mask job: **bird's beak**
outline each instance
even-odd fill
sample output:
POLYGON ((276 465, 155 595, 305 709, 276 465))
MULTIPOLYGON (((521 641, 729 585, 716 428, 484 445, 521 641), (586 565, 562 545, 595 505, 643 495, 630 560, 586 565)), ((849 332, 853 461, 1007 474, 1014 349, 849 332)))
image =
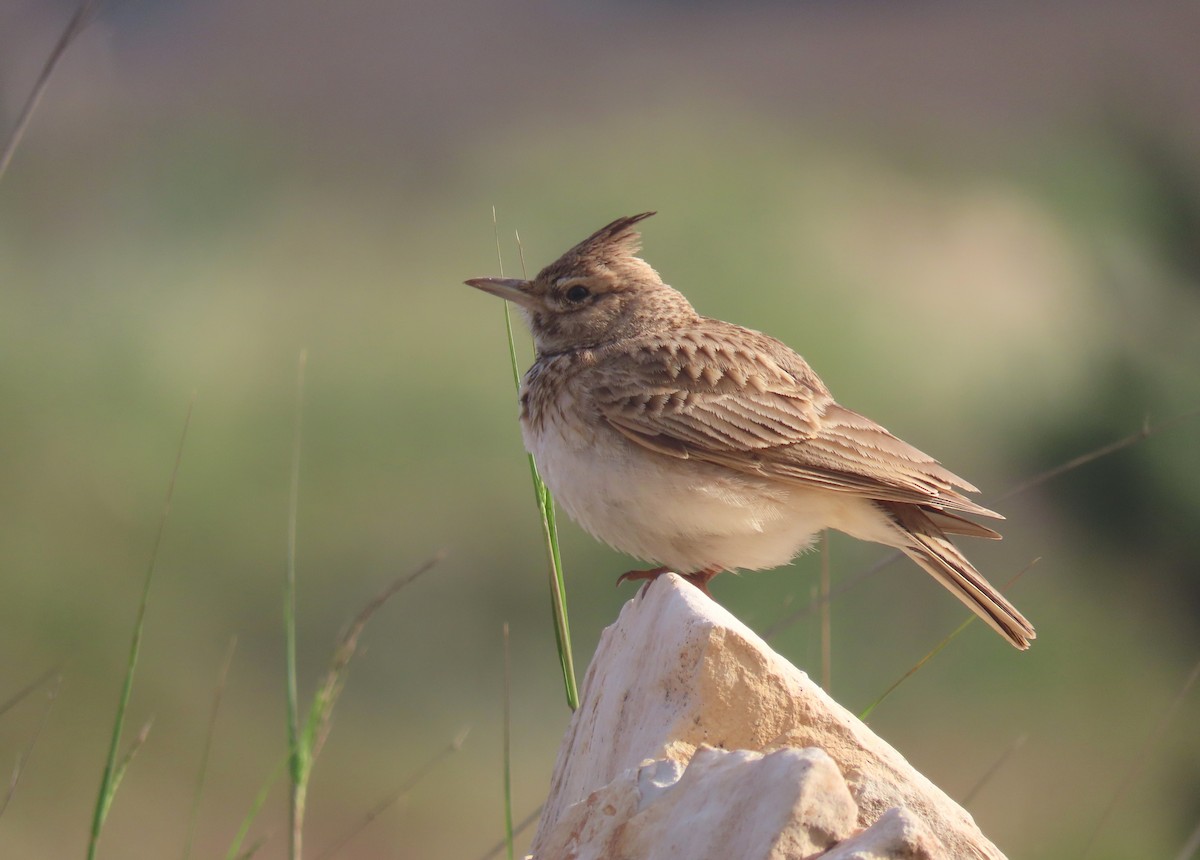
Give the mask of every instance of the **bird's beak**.
POLYGON ((468 285, 504 299, 532 309, 536 303, 536 297, 529 292, 530 282, 522 279, 490 278, 477 278, 464 281, 468 285))

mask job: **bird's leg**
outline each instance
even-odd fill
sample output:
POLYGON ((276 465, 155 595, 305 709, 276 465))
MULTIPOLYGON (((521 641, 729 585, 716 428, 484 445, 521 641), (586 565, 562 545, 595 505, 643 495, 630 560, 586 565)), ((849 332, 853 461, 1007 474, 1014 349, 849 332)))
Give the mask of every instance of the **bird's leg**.
POLYGON ((712 596, 708 589, 707 585, 710 580, 723 571, 722 567, 709 567, 695 573, 684 575, 683 578, 700 589, 703 593, 711 598, 712 596))
MULTIPOLYGON (((720 567, 710 567, 694 573, 680 575, 711 598, 711 594, 708 590, 707 583, 724 569, 720 567)), ((634 570, 628 571, 620 576, 617 581, 617 586, 627 581, 646 580, 647 584, 664 574, 670 572, 669 568, 664 566, 646 570, 634 570)))
POLYGON ((649 582, 670 571, 668 567, 663 566, 647 570, 633 570, 623 573, 616 582, 617 587, 627 581, 632 581, 645 580, 649 582))

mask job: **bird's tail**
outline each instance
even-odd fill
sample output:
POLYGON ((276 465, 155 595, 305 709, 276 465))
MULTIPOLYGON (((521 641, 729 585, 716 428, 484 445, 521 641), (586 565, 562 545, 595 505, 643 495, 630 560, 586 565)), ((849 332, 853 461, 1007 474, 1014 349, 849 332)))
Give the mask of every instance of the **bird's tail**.
POLYGON ((896 546, 930 574, 974 612, 1018 649, 1026 650, 1036 635, 1034 628, 1009 601, 984 578, 946 536, 945 532, 926 511, 916 505, 893 502, 878 502, 889 514, 904 536, 896 546))

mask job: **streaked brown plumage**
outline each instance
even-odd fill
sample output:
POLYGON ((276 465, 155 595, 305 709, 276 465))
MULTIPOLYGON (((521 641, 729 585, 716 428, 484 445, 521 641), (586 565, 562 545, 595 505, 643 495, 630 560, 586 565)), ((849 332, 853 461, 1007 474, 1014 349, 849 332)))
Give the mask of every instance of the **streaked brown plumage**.
POLYGON ((656 564, 686 575, 702 587, 720 570, 759 569, 786 563, 826 527, 900 549, 1018 648, 1027 648, 1035 631, 1016 609, 985 580, 947 538, 948 534, 998 538, 998 533, 963 516, 1001 517, 959 493, 977 489, 876 423, 836 403, 821 380, 795 351, 765 334, 699 315, 683 295, 670 287, 637 255, 641 239, 633 227, 653 212, 615 220, 565 253, 531 280, 481 278, 466 283, 514 302, 521 308, 534 335, 538 358, 525 376, 521 394, 523 435, 551 490, 570 515, 594 535, 618 549, 656 564))

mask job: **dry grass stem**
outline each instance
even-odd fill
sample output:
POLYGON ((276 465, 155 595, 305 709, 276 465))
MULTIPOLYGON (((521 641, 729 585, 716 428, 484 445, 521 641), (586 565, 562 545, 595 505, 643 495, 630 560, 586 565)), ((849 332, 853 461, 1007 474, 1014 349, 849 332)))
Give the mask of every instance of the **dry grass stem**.
POLYGON ((30 695, 46 682, 60 674, 61 668, 57 666, 48 670, 12 695, 9 699, 0 704, 0 716, 2 716, 30 695))
MULTIPOLYGON (((522 833, 538 820, 544 805, 540 805, 530 813, 516 825, 513 831, 514 838, 522 833)), ((492 848, 481 857, 480 860, 491 860, 505 851, 508 841, 507 836, 498 841, 492 848)))
MULTIPOLYGON (((915 674, 931 659, 966 629, 973 622, 979 617, 972 613, 956 628, 929 651, 913 666, 903 675, 892 684, 872 703, 858 717, 865 723, 873 711, 904 682, 915 674)), ((1040 557, 1032 560, 1025 567, 1009 580, 1001 591, 1006 591, 1014 585, 1020 578, 1040 561, 1040 557)))
POLYGON ((390 795, 378 803, 353 827, 317 854, 315 860, 331 860, 353 839, 382 814, 409 794, 427 775, 431 773, 448 757, 461 749, 469 733, 469 729, 464 729, 448 744, 415 771, 390 795))
POLYGON ((61 58, 72 43, 95 18, 99 6, 97 0, 82 0, 49 55, 24 105, 0 155, 0 180, 2 180, 27 129, 33 114, 37 107, 61 58))
MULTIPOLYGON (((1137 432, 1079 455, 1055 467, 1030 478, 1000 495, 996 501, 1003 501, 1028 491, 1049 481, 1171 429, 1181 424, 1200 416, 1200 409, 1175 416, 1153 428, 1147 418, 1137 432)), ((897 551, 887 555, 874 564, 844 582, 830 593, 829 600, 840 596, 902 558, 904 553, 897 551)), ((791 612, 767 627, 761 636, 767 642, 792 625, 810 616, 820 608, 820 601, 816 600, 791 612)))
POLYGON ((1169 725, 1181 706, 1189 691, 1200 677, 1200 662, 1196 662, 1180 689, 1163 715, 1153 729, 1149 732, 1132 757, 1131 764, 1126 770, 1112 797, 1102 813, 1080 856, 1084 859, 1096 844, 1098 837, 1125 793, 1141 773, 1150 757, 1151 751, 1163 738, 1169 725))
POLYGON ((1028 739, 1028 733, 1022 733, 1005 749, 997 759, 984 773, 975 784, 962 798, 961 805, 965 807, 969 805, 986 784, 987 785, 1016 752, 1020 750, 1028 739))
MULTIPOLYGON (((38 740, 42 733, 62 685, 62 675, 57 675, 47 694, 47 700, 44 706, 38 723, 32 736, 18 757, 13 770, 9 785, 3 798, 0 802, 0 817, 4 814, 18 786, 26 765, 38 740)), ((34 689, 42 683, 40 679, 28 689, 34 689)))
POLYGON ((202 793, 205 783, 217 718, 237 644, 237 638, 235 634, 230 640, 218 676, 215 688, 201 756, 201 762, 193 797, 187 836, 183 852, 183 860, 188 860, 194 842, 202 793))

